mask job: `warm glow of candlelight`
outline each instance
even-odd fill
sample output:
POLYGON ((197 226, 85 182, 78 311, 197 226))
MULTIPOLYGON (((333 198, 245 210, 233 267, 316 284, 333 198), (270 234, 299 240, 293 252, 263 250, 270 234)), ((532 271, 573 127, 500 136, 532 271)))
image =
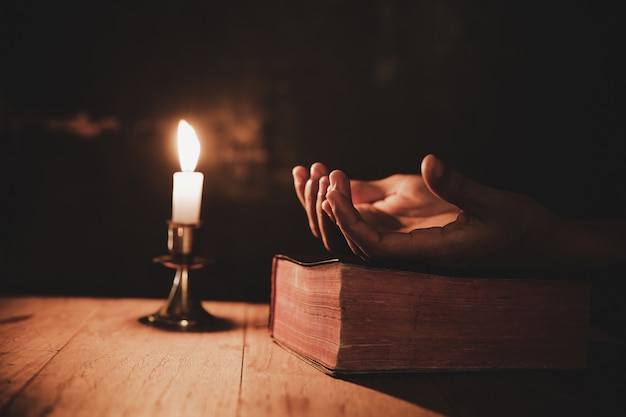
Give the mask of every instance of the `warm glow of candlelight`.
POLYGON ((178 127, 178 134, 177 138, 178 152, 182 172, 193 172, 196 167, 200 152, 200 143, 192 126, 188 124, 185 120, 180 120, 178 127))

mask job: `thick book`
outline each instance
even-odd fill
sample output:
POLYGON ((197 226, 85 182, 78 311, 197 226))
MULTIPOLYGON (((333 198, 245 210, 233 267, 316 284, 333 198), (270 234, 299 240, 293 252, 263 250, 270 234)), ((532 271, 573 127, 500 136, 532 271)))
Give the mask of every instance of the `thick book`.
POLYGON ((326 373, 333 374, 459 370, 562 369, 583 368, 587 366, 591 283, 585 280, 457 277, 416 271, 359 264, 332 259, 318 262, 302 262, 284 255, 275 255, 273 259, 269 331, 275 342, 326 373))

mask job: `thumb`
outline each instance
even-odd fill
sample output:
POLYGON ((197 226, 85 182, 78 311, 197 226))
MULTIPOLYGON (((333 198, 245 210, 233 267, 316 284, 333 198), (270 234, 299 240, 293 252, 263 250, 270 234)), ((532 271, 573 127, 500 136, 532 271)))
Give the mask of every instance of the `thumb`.
POLYGON ((497 196, 497 191, 473 180, 444 163, 433 155, 429 153, 422 161, 421 168, 423 180, 431 192, 443 200, 453 204, 465 211, 474 214, 479 215, 489 209, 490 203, 497 196))

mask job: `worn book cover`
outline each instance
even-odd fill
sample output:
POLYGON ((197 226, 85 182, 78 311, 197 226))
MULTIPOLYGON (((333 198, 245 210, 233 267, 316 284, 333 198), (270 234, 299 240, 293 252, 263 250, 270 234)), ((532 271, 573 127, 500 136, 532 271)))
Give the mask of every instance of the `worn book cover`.
POLYGON ((271 306, 269 329, 274 341, 328 374, 449 370, 539 369, 586 368, 589 325, 590 282, 584 280, 460 277, 353 263, 332 259, 316 262, 302 262, 284 255, 276 255, 273 260, 271 306))

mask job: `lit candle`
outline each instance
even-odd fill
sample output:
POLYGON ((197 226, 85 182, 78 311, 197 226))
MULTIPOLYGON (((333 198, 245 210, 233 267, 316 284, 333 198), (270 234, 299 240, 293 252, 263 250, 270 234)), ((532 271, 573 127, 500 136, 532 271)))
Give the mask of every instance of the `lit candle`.
POLYGON ((175 172, 173 178, 172 209, 172 222, 183 224, 198 224, 200 220, 203 181, 204 177, 202 173, 198 172, 194 172, 198 159, 200 150, 200 144, 193 128, 186 121, 180 120, 178 128, 178 135, 177 139, 179 158, 182 172, 175 172))

